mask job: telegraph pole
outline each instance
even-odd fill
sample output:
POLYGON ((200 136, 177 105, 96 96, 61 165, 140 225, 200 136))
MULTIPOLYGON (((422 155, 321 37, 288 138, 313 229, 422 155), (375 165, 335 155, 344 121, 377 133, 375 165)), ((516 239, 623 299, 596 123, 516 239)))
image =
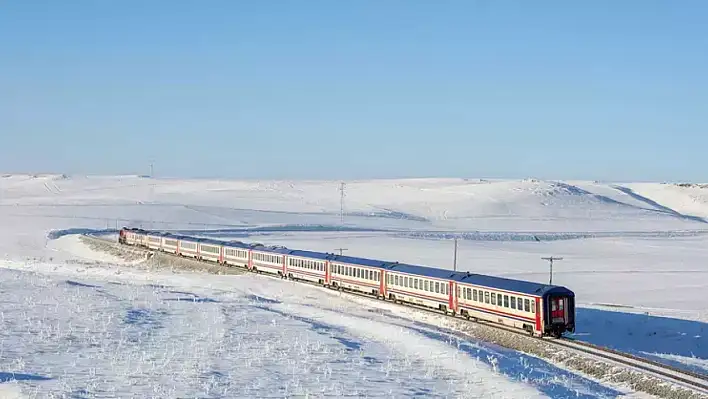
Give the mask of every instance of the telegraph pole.
MULTIPOLYGON (((151 205, 154 201, 154 164, 152 161, 150 164, 150 188, 148 206, 152 206, 151 205)), ((153 223, 154 223, 153 216, 152 208, 149 208, 150 222, 150 228, 154 228, 153 223)))
POLYGON ((553 285, 552 284, 553 262, 557 260, 563 260, 563 258, 561 257, 556 257, 550 256, 552 257, 542 257, 541 259, 550 261, 549 262, 549 268, 550 266, 549 273, 549 285, 553 285))
POLYGON ((458 243, 458 239, 456 236, 454 239, 454 247, 453 266, 453 270, 456 271, 457 263, 457 255, 458 243))
POLYGON ((344 220, 344 207, 345 187, 345 183, 341 181, 339 190, 340 192, 340 222, 343 226, 344 220))

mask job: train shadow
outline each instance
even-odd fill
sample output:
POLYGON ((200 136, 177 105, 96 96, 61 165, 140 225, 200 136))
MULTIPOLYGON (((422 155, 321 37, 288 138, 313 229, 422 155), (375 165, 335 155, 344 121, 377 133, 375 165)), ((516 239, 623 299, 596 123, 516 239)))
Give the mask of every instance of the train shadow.
POLYGON ((708 375, 708 323, 646 314, 577 307, 576 312, 576 332, 568 336, 586 342, 611 348, 684 369, 708 375))

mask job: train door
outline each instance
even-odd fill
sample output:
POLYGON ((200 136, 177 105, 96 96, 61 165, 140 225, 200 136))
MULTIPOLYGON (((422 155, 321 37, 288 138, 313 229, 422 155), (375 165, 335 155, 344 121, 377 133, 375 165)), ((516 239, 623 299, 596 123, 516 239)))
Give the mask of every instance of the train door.
POLYGON ((387 296, 387 276, 386 271, 382 270, 379 272, 380 282, 380 289, 379 289, 381 296, 382 299, 385 299, 387 296))
POLYGON ((567 314, 566 297, 551 297, 551 323, 553 324, 560 323, 565 324, 567 320, 567 314))
POLYGON ((456 314, 457 310, 457 306, 456 286, 455 282, 451 281, 449 281, 448 294, 449 292, 448 304, 449 310, 453 315, 456 314))
POLYGON ((331 264, 329 261, 325 261, 324 265, 325 269, 325 280, 324 284, 328 286, 331 284, 331 264))

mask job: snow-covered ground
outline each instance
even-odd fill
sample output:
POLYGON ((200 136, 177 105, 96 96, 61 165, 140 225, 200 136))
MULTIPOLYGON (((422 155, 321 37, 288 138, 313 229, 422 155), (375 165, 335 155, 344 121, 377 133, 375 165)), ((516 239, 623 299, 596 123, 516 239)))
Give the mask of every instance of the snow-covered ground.
POLYGON ((332 252, 343 247, 349 254, 452 268, 452 235, 460 235, 458 269, 546 282, 549 266, 539 258, 552 255, 565 257, 554 266, 554 283, 565 285, 577 292, 578 337, 708 373, 708 301, 705 294, 708 284, 708 201, 700 188, 665 184, 608 184, 592 182, 490 181, 475 179, 419 179, 346 182, 344 226, 340 224, 340 182, 297 181, 290 182, 178 180, 131 177, 0 176, 0 178, 0 275, 3 304, 0 310, 0 394, 19 391, 26 396, 92 397, 101 393, 145 397, 204 396, 208 397, 339 396, 345 392, 368 396, 405 397, 614 397, 627 391, 574 374, 538 359, 479 342, 463 341, 429 325, 381 314, 316 288, 254 276, 169 275, 143 272, 124 266, 119 258, 91 251, 71 233, 128 226, 169 229, 332 252))

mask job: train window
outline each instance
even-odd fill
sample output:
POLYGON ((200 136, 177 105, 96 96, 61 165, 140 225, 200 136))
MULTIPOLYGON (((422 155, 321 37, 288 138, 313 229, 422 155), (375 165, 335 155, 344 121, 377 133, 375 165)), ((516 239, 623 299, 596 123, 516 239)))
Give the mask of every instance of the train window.
POLYGON ((398 286, 399 284, 399 277, 400 276, 396 275, 394 277, 394 285, 398 286))
POLYGON ((474 301, 477 301, 477 291, 475 288, 473 291, 473 295, 472 297, 474 301))
POLYGON ((424 289, 425 291, 429 291, 429 282, 430 281, 426 280, 424 282, 424 289))
POLYGON ((535 300, 532 299, 530 302, 531 302, 531 313, 535 313, 535 300))
POLYGON ((418 289, 418 279, 414 279, 414 288, 417 289, 418 289))
POLYGON ((523 299, 521 298, 517 298, 517 306, 518 310, 523 310, 523 299))
POLYGON ((524 307, 526 312, 530 312, 530 303, 529 299, 525 299, 524 302, 524 307))
POLYGON ((562 311, 564 308, 564 302, 563 300, 559 300, 558 303, 558 310, 562 311))
POLYGON ((496 293, 491 293, 491 303, 492 305, 496 305, 496 293))
POLYGON ((446 295, 448 294, 447 286, 448 285, 444 283, 442 284, 441 285, 442 291, 443 291, 442 293, 446 295))
POLYGON ((485 291, 484 294, 484 299, 485 299, 484 303, 489 304, 490 302, 490 293, 487 291, 485 291))
POLYGON ((440 293, 440 289, 439 282, 435 282, 435 291, 436 293, 440 293))
POLYGON ((511 298, 510 296, 510 301, 511 309, 516 309, 516 298, 512 296, 511 298))
POLYGON ((509 297, 508 295, 504 295, 504 302, 503 306, 508 308, 509 306, 509 297))

